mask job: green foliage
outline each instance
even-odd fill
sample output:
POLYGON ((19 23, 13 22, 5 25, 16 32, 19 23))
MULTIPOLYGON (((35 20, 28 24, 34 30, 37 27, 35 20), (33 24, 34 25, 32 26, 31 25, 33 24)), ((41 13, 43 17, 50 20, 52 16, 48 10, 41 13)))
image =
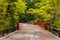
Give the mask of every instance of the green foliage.
POLYGON ((35 9, 33 8, 29 8, 27 12, 28 13, 32 13, 30 14, 34 15, 35 19, 39 21, 43 21, 47 23, 48 22, 53 21, 55 26, 58 28, 59 28, 60 28, 59 25, 60 27, 60 23, 59 21, 60 17, 59 19, 56 15, 55 16, 58 18, 56 20, 54 19, 56 21, 51 20, 54 18, 54 14, 55 13, 59 15, 60 14, 59 10, 60 12, 60 4, 59 6, 60 2, 59 0, 32 0, 34 1, 35 9), (58 22, 59 22, 59 23, 58 24, 58 22))
MULTIPOLYGON (((34 4, 36 9, 37 10, 41 12, 36 12, 41 15, 40 18, 42 19, 43 19, 44 22, 48 22, 52 20, 55 9, 55 1, 53 0, 37 0, 38 1, 34 3, 36 4, 34 4), (41 17, 42 17, 43 18, 41 18, 41 17)), ((41 21, 41 20, 40 19, 40 21, 41 21)), ((34 1, 35 1, 35 0, 34 0, 34 1)))
POLYGON ((21 0, 0 0, 0 29, 9 28, 7 27, 15 26, 16 23, 19 22, 19 17, 20 13, 25 13, 26 5, 25 6, 26 3, 21 0))
POLYGON ((17 2, 17 0, 10 0, 10 2, 17 2))
POLYGON ((60 0, 52 0, 54 1, 55 11, 56 15, 54 16, 57 18, 54 19, 53 26, 57 28, 58 29, 60 29, 60 7, 59 3, 60 5, 60 0))
POLYGON ((31 8, 26 12, 29 13, 32 15, 36 15, 34 16, 37 20, 38 19, 41 21, 47 21, 51 20, 51 16, 52 17, 50 13, 49 15, 46 11, 39 9, 33 9, 31 8))
POLYGON ((54 20, 53 26, 54 26, 58 29, 60 29, 60 17, 59 15, 55 21, 54 20))
POLYGON ((37 0, 37 3, 36 0, 34 0, 35 5, 35 9, 32 8, 28 9, 27 13, 31 13, 31 15, 35 15, 34 18, 40 20, 41 21, 45 21, 46 22, 51 20, 52 15, 51 15, 54 11, 54 9, 49 0, 48 1, 46 0, 45 1, 43 0, 39 1, 41 0, 37 0))
POLYGON ((16 12, 23 13, 25 12, 27 6, 25 5, 26 3, 21 0, 18 0, 18 2, 13 3, 16 4, 16 12))
POLYGON ((34 1, 32 0, 26 0, 26 5, 28 6, 27 9, 28 10, 30 8, 35 8, 34 3, 34 1))
POLYGON ((24 13, 26 14, 21 14, 19 15, 20 19, 19 17, 19 22, 23 22, 24 23, 29 21, 33 21, 34 19, 34 15, 32 15, 29 13, 24 13))
MULTIPOLYGON (((44 22, 48 22, 51 21, 54 18, 54 15, 53 15, 55 13, 59 15, 60 14, 60 0, 26 0, 26 2, 24 2, 22 0, 0 0, 0 29, 4 29, 4 28, 10 27, 12 25, 14 26, 17 22, 27 22, 27 21, 34 21, 34 20, 38 20, 38 21, 44 21, 44 22)), ((60 20, 60 17, 57 17, 57 19, 56 20, 54 19, 53 23, 54 22, 54 24, 53 25, 55 25, 57 28, 60 28, 59 26, 60 26, 60 21, 59 20, 60 20), (59 23, 58 23, 59 22, 59 23)))
POLYGON ((35 7, 46 11, 49 13, 53 12, 54 10, 53 4, 52 0, 43 0, 37 3, 35 3, 35 7))
POLYGON ((6 26, 3 26, 7 23, 4 23, 6 19, 5 18, 7 7, 9 3, 9 1, 5 0, 0 0, 0 29, 4 28, 6 26))

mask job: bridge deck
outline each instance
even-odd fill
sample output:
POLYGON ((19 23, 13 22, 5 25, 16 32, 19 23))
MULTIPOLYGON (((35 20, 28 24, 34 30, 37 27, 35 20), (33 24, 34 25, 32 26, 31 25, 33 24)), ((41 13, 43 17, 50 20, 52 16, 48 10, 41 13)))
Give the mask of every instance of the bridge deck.
POLYGON ((60 40, 60 39, 59 39, 53 35, 49 32, 45 30, 44 30, 40 27, 35 25, 27 24, 21 24, 21 30, 16 32, 13 34, 3 39, 0 40, 60 40))

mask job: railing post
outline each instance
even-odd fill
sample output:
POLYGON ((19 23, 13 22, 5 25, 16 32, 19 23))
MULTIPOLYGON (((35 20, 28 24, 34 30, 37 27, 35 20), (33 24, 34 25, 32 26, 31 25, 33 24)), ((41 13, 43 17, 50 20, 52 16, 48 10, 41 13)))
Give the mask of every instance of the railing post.
POLYGON ((59 31, 59 38, 60 36, 60 29, 59 31))
POLYGON ((17 30, 20 30, 20 23, 17 23, 17 30))
POLYGON ((4 37, 4 30, 2 30, 2 34, 4 37))

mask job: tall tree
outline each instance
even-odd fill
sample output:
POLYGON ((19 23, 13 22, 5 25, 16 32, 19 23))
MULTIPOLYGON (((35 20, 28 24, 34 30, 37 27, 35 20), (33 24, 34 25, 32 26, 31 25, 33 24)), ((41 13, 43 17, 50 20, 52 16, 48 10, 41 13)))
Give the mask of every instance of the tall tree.
POLYGON ((4 28, 6 23, 5 24, 5 20, 8 18, 4 18, 7 16, 5 16, 7 12, 6 13, 7 9, 8 5, 9 5, 9 1, 7 0, 0 0, 0 27, 1 29, 4 28))
POLYGON ((26 7, 25 2, 24 2, 21 0, 17 0, 13 1, 11 0, 9 5, 8 8, 9 11, 7 12, 10 14, 11 20, 12 23, 10 24, 17 24, 15 23, 19 22, 20 15, 19 17, 20 14, 25 12, 26 7))

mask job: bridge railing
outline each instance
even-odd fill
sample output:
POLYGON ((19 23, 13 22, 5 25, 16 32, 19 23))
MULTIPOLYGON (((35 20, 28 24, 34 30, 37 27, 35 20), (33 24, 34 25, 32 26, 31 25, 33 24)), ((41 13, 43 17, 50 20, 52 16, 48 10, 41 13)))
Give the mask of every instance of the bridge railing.
POLYGON ((33 22, 34 25, 38 25, 44 29, 49 31, 59 37, 60 37, 60 30, 54 27, 52 27, 48 25, 46 25, 46 24, 42 22, 43 23, 39 22, 33 22))
POLYGON ((11 27, 4 29, 0 30, 0 37, 2 37, 9 34, 10 33, 11 33, 17 30, 17 26, 13 27, 11 27))
POLYGON ((49 25, 46 25, 46 29, 57 36, 60 37, 60 30, 56 28, 48 26, 49 25))

